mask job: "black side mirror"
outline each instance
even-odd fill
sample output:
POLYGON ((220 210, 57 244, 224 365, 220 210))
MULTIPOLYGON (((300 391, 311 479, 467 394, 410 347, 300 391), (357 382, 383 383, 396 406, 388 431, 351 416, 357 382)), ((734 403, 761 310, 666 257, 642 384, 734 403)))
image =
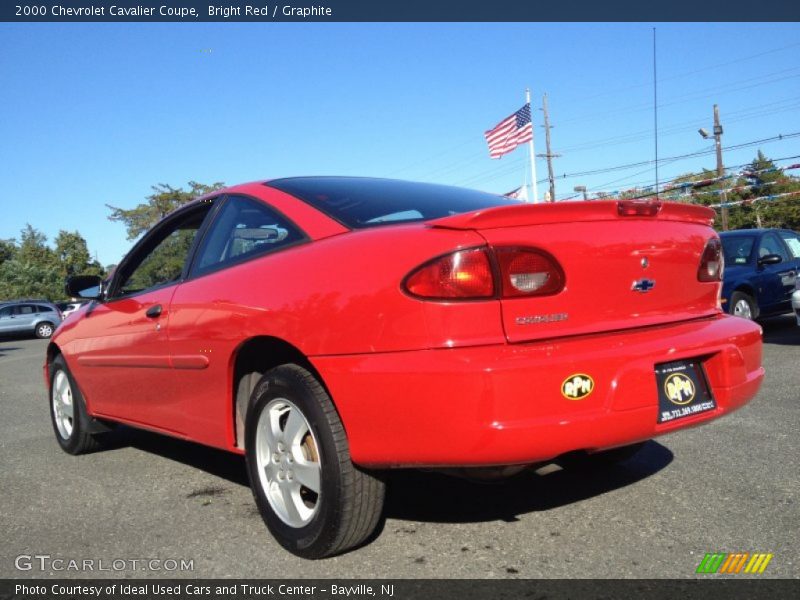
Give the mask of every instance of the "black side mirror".
POLYGON ((758 259, 758 263, 760 266, 777 264, 782 262, 782 257, 777 254, 768 254, 758 259))
POLYGON ((102 295, 102 279, 98 276, 88 275, 69 276, 66 281, 65 290, 68 296, 89 299, 99 299, 102 295))

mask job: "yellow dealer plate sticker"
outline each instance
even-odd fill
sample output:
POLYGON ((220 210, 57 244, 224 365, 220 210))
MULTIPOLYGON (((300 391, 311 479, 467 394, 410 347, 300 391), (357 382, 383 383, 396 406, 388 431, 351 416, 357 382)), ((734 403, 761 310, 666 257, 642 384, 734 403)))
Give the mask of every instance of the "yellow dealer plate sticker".
POLYGON ((569 400, 581 400, 587 397, 593 392, 595 385, 593 378, 587 374, 580 373, 571 375, 564 380, 561 386, 561 392, 564 397, 569 400))

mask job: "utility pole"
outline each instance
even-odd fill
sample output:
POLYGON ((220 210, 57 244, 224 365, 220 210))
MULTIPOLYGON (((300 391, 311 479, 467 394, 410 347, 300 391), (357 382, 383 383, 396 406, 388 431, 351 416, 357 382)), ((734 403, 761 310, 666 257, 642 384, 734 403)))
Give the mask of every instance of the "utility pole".
POLYGON ((553 154, 551 148, 550 129, 547 96, 546 92, 543 97, 543 103, 544 123, 546 147, 546 154, 540 154, 536 156, 545 157, 547 160, 550 197, 550 202, 555 202, 555 188, 552 158, 561 156, 558 154, 553 154))
MULTIPOLYGON (((714 103, 713 107, 714 115, 714 126, 713 130, 716 150, 717 168, 717 176, 721 178, 724 174, 724 169, 722 155, 721 137, 723 129, 720 123, 718 105, 714 103)), ((722 205, 721 210, 722 230, 728 231, 728 219, 727 194, 723 190, 721 197, 721 201, 722 205)))

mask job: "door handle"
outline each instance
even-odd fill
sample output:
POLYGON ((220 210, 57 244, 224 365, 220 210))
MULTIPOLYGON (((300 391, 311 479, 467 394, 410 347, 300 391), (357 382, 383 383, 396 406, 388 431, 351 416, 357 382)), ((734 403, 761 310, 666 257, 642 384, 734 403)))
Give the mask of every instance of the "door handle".
POLYGON ((162 313, 162 307, 160 304, 156 304, 147 309, 146 313, 145 313, 148 318, 158 318, 162 313))

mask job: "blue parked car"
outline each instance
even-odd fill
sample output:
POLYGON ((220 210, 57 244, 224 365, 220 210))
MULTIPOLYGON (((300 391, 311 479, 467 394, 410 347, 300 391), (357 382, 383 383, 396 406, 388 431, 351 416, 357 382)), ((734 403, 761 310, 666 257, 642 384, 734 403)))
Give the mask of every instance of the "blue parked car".
POLYGON ((723 246, 725 263, 722 294, 723 307, 731 314, 751 319, 792 312, 791 301, 800 268, 800 235, 793 231, 781 229, 746 229, 720 233, 723 246))

